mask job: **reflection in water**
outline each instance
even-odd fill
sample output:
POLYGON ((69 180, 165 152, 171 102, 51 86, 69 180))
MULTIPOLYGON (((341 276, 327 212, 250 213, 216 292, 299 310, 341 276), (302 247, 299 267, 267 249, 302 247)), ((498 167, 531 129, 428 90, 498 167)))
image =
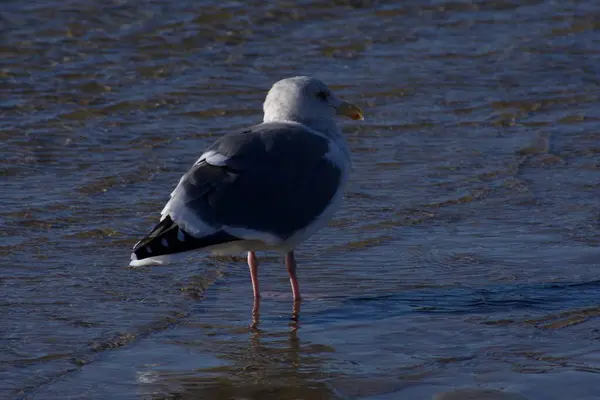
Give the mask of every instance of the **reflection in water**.
MULTIPOLYGON (((204 399, 276 399, 280 400, 293 399, 334 399, 339 398, 328 382, 333 376, 325 371, 326 355, 335 351, 332 347, 311 343, 302 342, 298 335, 299 329, 292 329, 287 332, 273 333, 266 333, 256 329, 252 329, 249 338, 238 335, 235 347, 228 343, 212 343, 210 347, 215 347, 223 361, 223 365, 209 368, 200 368, 193 371, 178 373, 171 373, 164 371, 153 371, 152 378, 141 385, 143 393, 151 393, 153 398, 204 399)), ((192 351, 193 344, 188 342, 192 351)))
MULTIPOLYGON (((260 312, 261 298, 254 297, 252 312, 252 321, 249 327, 253 330, 258 331, 258 326, 260 322, 260 312)), ((301 300, 293 299, 292 314, 290 321, 290 326, 292 331, 298 330, 299 326, 299 315, 301 307, 301 300)))

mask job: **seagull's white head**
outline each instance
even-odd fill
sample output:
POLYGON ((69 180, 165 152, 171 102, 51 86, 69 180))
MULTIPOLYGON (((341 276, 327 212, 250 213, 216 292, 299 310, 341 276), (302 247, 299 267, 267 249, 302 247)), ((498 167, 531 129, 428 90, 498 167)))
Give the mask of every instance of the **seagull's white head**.
POLYGON ((304 76, 298 76, 281 80, 275 83, 270 90, 263 105, 264 115, 264 122, 287 121, 299 122, 316 129, 324 128, 332 124, 335 115, 342 115, 355 120, 363 119, 362 110, 357 105, 340 100, 323 82, 315 78, 304 76))

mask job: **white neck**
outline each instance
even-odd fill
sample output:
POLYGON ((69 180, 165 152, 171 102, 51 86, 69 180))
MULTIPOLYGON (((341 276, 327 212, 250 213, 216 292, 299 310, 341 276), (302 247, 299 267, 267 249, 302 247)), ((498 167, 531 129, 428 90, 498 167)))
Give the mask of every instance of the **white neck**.
POLYGON ((335 121, 331 118, 303 119, 296 116, 279 115, 276 113, 265 113, 263 120, 263 122, 294 122, 299 123, 311 129, 319 132, 330 138, 336 138, 341 136, 341 132, 335 121))

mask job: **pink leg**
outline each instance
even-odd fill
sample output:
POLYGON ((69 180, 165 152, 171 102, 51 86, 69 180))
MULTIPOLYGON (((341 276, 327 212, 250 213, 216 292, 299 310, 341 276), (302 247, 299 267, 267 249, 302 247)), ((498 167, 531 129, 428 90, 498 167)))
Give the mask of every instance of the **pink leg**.
POLYGON ((255 252, 249 251, 248 254, 247 259, 250 271, 253 291, 254 299, 260 298, 260 295, 258 279, 258 263, 255 252))
POLYGON ((297 300, 294 300, 293 307, 293 311, 291 320, 294 322, 290 325, 295 329, 299 328, 298 327, 299 317, 301 301, 297 300))
POLYGON ((250 326, 250 328, 255 329, 257 329, 259 323, 260 315, 260 298, 255 296, 253 304, 252 317, 252 322, 250 326))
POLYGON ((296 275, 296 263, 293 252, 288 252, 285 256, 285 261, 287 269, 290 278, 291 288, 292 286, 293 297, 295 301, 301 300, 299 286, 296 275))

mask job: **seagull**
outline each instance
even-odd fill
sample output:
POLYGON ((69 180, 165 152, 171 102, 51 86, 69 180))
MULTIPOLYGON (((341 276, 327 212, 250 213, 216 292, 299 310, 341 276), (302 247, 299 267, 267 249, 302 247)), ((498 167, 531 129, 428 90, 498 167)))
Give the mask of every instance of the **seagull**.
POLYGON ((149 233, 134 246, 129 265, 135 267, 170 262, 175 254, 199 249, 219 254, 232 254, 246 252, 255 302, 260 298, 257 251, 274 251, 284 254, 294 300, 301 299, 296 271, 295 248, 327 224, 341 204, 351 166, 349 148, 335 120, 337 114, 355 120, 364 120, 360 106, 339 99, 322 81, 312 77, 299 76, 279 80, 270 89, 263 104, 264 117, 262 123, 221 136, 208 148, 182 177, 162 211, 160 220, 149 233))

